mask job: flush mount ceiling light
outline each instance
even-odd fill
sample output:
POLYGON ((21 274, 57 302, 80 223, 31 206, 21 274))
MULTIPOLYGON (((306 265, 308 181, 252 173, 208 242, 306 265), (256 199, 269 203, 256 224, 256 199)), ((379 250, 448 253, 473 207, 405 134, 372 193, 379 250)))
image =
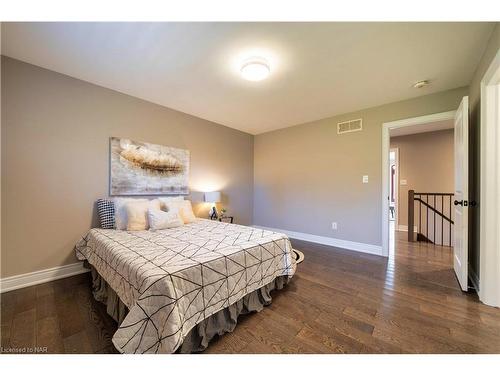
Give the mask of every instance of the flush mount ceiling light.
POLYGON ((415 83, 414 83, 413 87, 418 89, 423 87, 429 85, 429 80, 421 80, 423 81, 419 81, 415 83))
POLYGON ((265 79, 269 76, 270 72, 270 68, 268 63, 265 59, 257 57, 253 57, 244 61, 241 66, 240 71, 243 78, 250 81, 260 81, 265 79))

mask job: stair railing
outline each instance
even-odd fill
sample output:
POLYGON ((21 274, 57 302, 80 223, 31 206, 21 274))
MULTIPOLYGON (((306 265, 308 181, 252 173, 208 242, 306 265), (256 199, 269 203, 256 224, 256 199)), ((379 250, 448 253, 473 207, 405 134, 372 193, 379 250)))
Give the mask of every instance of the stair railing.
POLYGON ((452 233, 454 222, 452 218, 453 215, 452 204, 454 193, 418 193, 413 190, 408 190, 408 242, 421 241, 428 242, 443 246, 452 246, 452 233))

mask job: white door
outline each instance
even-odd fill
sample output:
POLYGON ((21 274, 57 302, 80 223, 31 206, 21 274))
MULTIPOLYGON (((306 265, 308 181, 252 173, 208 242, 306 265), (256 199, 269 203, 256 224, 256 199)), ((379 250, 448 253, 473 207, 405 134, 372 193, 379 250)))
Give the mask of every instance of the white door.
POLYGON ((455 116, 454 130, 455 178, 454 217, 454 269, 462 290, 467 291, 468 287, 468 209, 469 205, 468 196, 468 117, 469 113, 468 96, 462 98, 462 100, 455 116))

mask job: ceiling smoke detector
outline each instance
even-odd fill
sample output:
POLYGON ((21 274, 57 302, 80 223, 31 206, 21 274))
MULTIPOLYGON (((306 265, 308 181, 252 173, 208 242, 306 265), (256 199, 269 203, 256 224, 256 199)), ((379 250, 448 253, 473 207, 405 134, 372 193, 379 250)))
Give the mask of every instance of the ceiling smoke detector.
POLYGON ((421 80, 423 81, 419 81, 415 83, 414 83, 413 87, 418 89, 423 87, 429 85, 429 80, 421 80))

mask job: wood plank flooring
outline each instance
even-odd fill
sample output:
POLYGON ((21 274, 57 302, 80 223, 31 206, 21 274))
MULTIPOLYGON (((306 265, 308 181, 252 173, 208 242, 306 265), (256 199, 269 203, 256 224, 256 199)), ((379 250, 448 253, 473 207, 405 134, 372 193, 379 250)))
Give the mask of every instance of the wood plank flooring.
MULTIPOLYGON (((292 240, 294 247, 303 251, 307 259, 299 266, 297 274, 286 288, 273 294, 273 303, 261 312, 242 317, 235 331, 214 340, 204 353, 500 353, 500 310, 481 304, 475 294, 461 292, 452 270, 452 253, 450 248, 418 243, 407 243, 402 232, 396 235, 395 255, 388 259, 301 241, 292 240)), ((51 353, 117 353, 110 340, 117 326, 107 314, 104 306, 92 299, 89 274, 84 274, 53 282, 1 294, 1 345, 4 352, 10 348, 34 348, 51 353)))

